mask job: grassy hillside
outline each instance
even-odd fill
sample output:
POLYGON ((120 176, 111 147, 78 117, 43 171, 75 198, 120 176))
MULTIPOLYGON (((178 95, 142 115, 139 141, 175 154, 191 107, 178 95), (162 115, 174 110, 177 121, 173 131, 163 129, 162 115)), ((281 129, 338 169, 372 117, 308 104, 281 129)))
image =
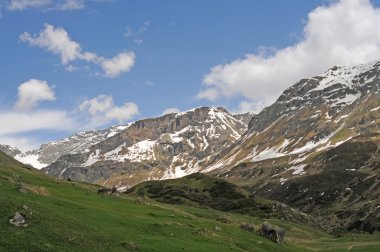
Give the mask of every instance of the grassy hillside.
POLYGON ((355 235, 336 238, 301 226, 286 222, 274 220, 270 221, 286 229, 285 244, 276 244, 254 233, 243 232, 238 228, 241 223, 246 222, 254 224, 256 229, 264 220, 257 217, 251 217, 233 213, 225 213, 206 208, 199 208, 183 205, 176 206, 157 203, 150 199, 147 205, 136 203, 133 196, 120 195, 119 197, 98 195, 96 186, 65 181, 55 180, 25 167, 0 152, 0 251, 188 251, 311 251, 316 249, 323 251, 377 251, 380 241, 380 235, 355 235), (23 227, 17 227, 10 224, 9 219, 18 211, 26 218, 28 226, 23 227), (220 227, 220 231, 216 231, 215 227, 220 227))
POLYGON ((193 206, 203 208, 210 208, 224 212, 245 214, 256 217, 265 218, 272 218, 285 220, 300 224, 306 224, 311 227, 321 229, 313 217, 305 214, 284 204, 256 197, 250 192, 243 188, 219 178, 211 177, 207 175, 199 173, 195 173, 178 179, 167 180, 163 181, 150 181, 144 182, 128 190, 127 193, 139 196, 146 196, 159 202, 169 204, 193 206))

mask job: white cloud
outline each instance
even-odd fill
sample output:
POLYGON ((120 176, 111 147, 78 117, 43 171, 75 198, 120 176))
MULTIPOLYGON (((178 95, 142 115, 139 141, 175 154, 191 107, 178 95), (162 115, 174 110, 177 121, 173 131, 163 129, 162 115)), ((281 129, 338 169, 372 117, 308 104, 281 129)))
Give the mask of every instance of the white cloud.
POLYGON ((74 61, 81 60, 94 63, 101 67, 106 77, 115 77, 123 73, 131 70, 134 65, 135 59, 135 54, 132 52, 124 52, 119 54, 114 57, 109 59, 99 56, 95 53, 91 52, 84 52, 79 43, 71 39, 67 31, 60 27, 57 28, 49 24, 45 24, 45 28, 37 34, 32 35, 26 32, 20 35, 20 40, 27 43, 32 46, 36 46, 60 56, 62 64, 66 65, 74 61))
POLYGON ((38 34, 33 36, 26 32, 20 35, 20 40, 28 43, 33 46, 37 46, 45 49, 55 54, 60 55, 62 64, 66 64, 71 61, 78 59, 81 55, 81 48, 79 44, 71 39, 66 31, 62 28, 56 28, 53 26, 45 23, 45 29, 38 34))
POLYGON ((213 101, 215 101, 219 96, 218 90, 217 89, 213 89, 209 88, 210 89, 206 89, 199 92, 196 96, 197 99, 207 99, 213 101))
POLYGON ((119 123, 123 123, 130 119, 139 114, 138 106, 132 102, 127 102, 123 104, 125 105, 119 106, 115 105, 114 101, 112 96, 100 95, 96 97, 85 101, 80 105, 79 110, 83 112, 84 111, 88 112, 91 116, 90 123, 91 127, 95 127, 103 125, 109 123, 113 121, 117 121, 119 123))
POLYGON ((96 97, 89 100, 85 100, 79 107, 81 111, 86 110, 93 116, 104 112, 110 110, 114 106, 114 102, 112 97, 110 96, 104 95, 100 95, 96 97))
POLYGON ((67 131, 79 128, 79 123, 65 111, 55 110, 43 110, 21 111, 0 111, 0 119, 1 123, 0 132, 0 144, 8 144, 19 148, 23 150, 29 150, 38 146, 42 142, 25 135, 31 132, 41 130, 63 131, 67 131))
POLYGON ((121 53, 114 57, 110 59, 105 59, 101 61, 101 66, 105 73, 108 77, 115 77, 121 74, 121 73, 130 71, 134 64, 135 60, 135 54, 132 52, 123 52, 125 53, 121 53))
POLYGON ((117 106, 115 106, 110 110, 105 113, 106 117, 111 120, 115 120, 119 122, 120 123, 127 122, 125 121, 129 120, 136 115, 139 114, 138 106, 134 103, 132 102, 128 102, 123 105, 119 107, 117 106))
MULTIPOLYGON (((245 97, 250 104, 255 103, 254 107, 268 105, 285 89, 300 79, 322 73, 330 67, 337 64, 352 65, 380 59, 380 10, 374 7, 369 0, 343 0, 331 2, 327 5, 319 7, 309 13, 301 40, 295 45, 267 53, 261 50, 256 54, 248 54, 243 58, 239 58, 229 63, 213 67, 203 80, 205 88, 199 92, 197 97, 211 100, 215 100, 222 97, 229 98, 236 96, 245 97)), ((243 103, 241 106, 246 108, 247 104, 243 103)))
POLYGON ((162 114, 163 115, 174 113, 178 113, 181 111, 177 108, 171 107, 172 108, 168 108, 163 111, 162 114))
POLYGON ((55 94, 53 90, 46 81, 35 79, 31 79, 26 82, 21 84, 18 88, 18 100, 16 104, 16 108, 20 110, 30 110, 36 107, 40 102, 45 101, 52 101, 56 99, 55 94))
POLYGON ((53 2, 50 0, 10 0, 8 4, 7 9, 11 11, 20 11, 26 9, 33 8, 37 8, 49 6, 53 2))
POLYGON ((46 81, 34 79, 30 79, 30 80, 19 85, 18 92, 18 99, 13 110, 12 108, 7 109, 3 108, 0 111, 0 120, 1 124, 0 129, 0 144, 7 144, 18 147, 25 150, 36 147, 39 142, 24 135, 34 131, 44 130, 63 131, 72 130, 81 127, 78 125, 81 125, 77 119, 66 111, 61 110, 47 109, 43 110, 38 108, 38 104, 43 101, 52 101, 56 99, 55 94, 53 90, 46 81))
POLYGON ((1 123, 0 132, 0 136, 36 130, 46 129, 63 130, 71 128, 75 125, 74 121, 68 116, 67 112, 63 111, 51 110, 37 110, 35 111, 28 111, 26 112, 20 111, 0 112, 0 119, 1 123))

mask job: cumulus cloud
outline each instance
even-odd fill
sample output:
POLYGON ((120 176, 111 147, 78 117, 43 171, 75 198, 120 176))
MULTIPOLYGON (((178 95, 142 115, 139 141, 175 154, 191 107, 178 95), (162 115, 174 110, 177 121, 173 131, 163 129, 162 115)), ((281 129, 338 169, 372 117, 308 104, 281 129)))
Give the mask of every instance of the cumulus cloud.
POLYGON ((177 108, 171 107, 172 108, 168 108, 163 111, 162 114, 163 115, 174 113, 178 113, 181 111, 177 108))
POLYGON ((35 79, 31 79, 26 82, 21 84, 18 88, 18 100, 16 104, 16 108, 20 110, 30 110, 36 107, 40 102, 45 101, 52 101, 56 99, 55 94, 53 90, 46 81, 35 79))
POLYGON ((123 52, 125 53, 121 53, 114 57, 110 59, 105 59, 101 60, 101 66, 103 69, 106 75, 110 77, 115 77, 121 74, 121 73, 130 71, 134 64, 135 60, 135 54, 132 52, 123 52))
POLYGON ((128 103, 124 103, 124 105, 117 107, 119 106, 115 106, 110 110, 105 113, 106 117, 111 120, 115 120, 121 123, 125 122, 133 117, 138 114, 139 114, 138 106, 135 103, 131 102, 126 102, 128 103))
POLYGON ((40 47, 55 54, 60 55, 62 64, 67 64, 68 62, 76 60, 82 56, 81 48, 79 44, 71 39, 66 31, 62 28, 56 28, 53 26, 45 23, 45 29, 38 34, 36 34, 33 36, 26 32, 20 35, 20 39, 21 41, 29 43, 30 45, 40 47))
POLYGON ((112 96, 104 95, 100 95, 94 98, 86 100, 80 105, 79 109, 83 112, 83 111, 88 112, 91 116, 91 124, 93 127, 103 125, 110 122, 115 121, 119 123, 123 123, 130 119, 139 114, 139 110, 137 105, 132 102, 127 102, 120 106, 115 105, 114 101, 112 96))
POLYGON ((60 56, 62 65, 67 65, 71 62, 79 60, 93 63, 99 65, 102 69, 106 77, 116 77, 123 73, 131 70, 134 65, 135 59, 135 54, 132 52, 123 52, 110 59, 98 56, 96 53, 83 51, 79 43, 71 39, 66 30, 60 27, 56 27, 46 23, 44 29, 37 34, 32 35, 26 32, 20 35, 20 40, 27 43, 32 46, 40 47, 52 53, 60 56))
POLYGON ((310 77, 322 73, 330 67, 337 64, 348 65, 354 65, 380 59, 380 10, 372 5, 369 0, 342 0, 330 2, 326 5, 318 7, 309 13, 301 38, 295 45, 269 52, 261 50, 255 54, 248 54, 227 64, 223 64, 213 67, 203 80, 204 86, 196 97, 211 100, 215 100, 222 97, 227 98, 239 96, 247 100, 239 105, 245 109, 248 105, 254 108, 261 108, 263 104, 268 105, 285 89, 303 77, 310 77))

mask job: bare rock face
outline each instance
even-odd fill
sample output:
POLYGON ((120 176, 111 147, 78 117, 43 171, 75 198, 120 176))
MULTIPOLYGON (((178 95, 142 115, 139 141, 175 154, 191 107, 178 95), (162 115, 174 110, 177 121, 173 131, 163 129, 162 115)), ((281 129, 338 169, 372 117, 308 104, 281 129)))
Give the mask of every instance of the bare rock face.
POLYGON ((146 180, 155 180, 181 177, 192 173, 202 171, 209 163, 212 156, 228 147, 238 139, 247 129, 248 122, 252 117, 251 113, 233 115, 223 108, 201 107, 184 112, 169 114, 161 117, 141 120, 131 124, 127 128, 112 136, 91 146, 85 151, 61 156, 58 160, 43 169, 47 174, 62 178, 101 184, 108 187, 116 186, 120 189, 124 189, 146 180))

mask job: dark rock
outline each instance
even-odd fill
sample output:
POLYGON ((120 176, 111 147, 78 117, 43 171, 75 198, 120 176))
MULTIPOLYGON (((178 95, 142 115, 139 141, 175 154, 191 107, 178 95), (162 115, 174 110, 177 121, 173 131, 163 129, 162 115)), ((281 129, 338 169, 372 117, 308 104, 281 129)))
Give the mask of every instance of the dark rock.
POLYGON ((21 187, 21 189, 20 187, 18 191, 25 194, 27 193, 27 188, 23 187, 21 187))
POLYGON ((101 188, 99 189, 98 189, 97 193, 100 194, 107 195, 109 196, 117 193, 117 189, 115 188, 109 189, 111 188, 101 188))
POLYGON ((24 226, 26 222, 25 218, 18 212, 16 212, 14 217, 9 220, 10 223, 16 226, 24 226))
POLYGON ((275 225, 271 224, 268 222, 264 222, 261 226, 261 228, 260 233, 267 238, 278 243, 282 243, 284 241, 285 231, 285 230, 275 225))
POLYGON ((254 232, 254 226, 250 224, 246 223, 244 223, 240 225, 240 227, 243 231, 250 232, 254 232))

